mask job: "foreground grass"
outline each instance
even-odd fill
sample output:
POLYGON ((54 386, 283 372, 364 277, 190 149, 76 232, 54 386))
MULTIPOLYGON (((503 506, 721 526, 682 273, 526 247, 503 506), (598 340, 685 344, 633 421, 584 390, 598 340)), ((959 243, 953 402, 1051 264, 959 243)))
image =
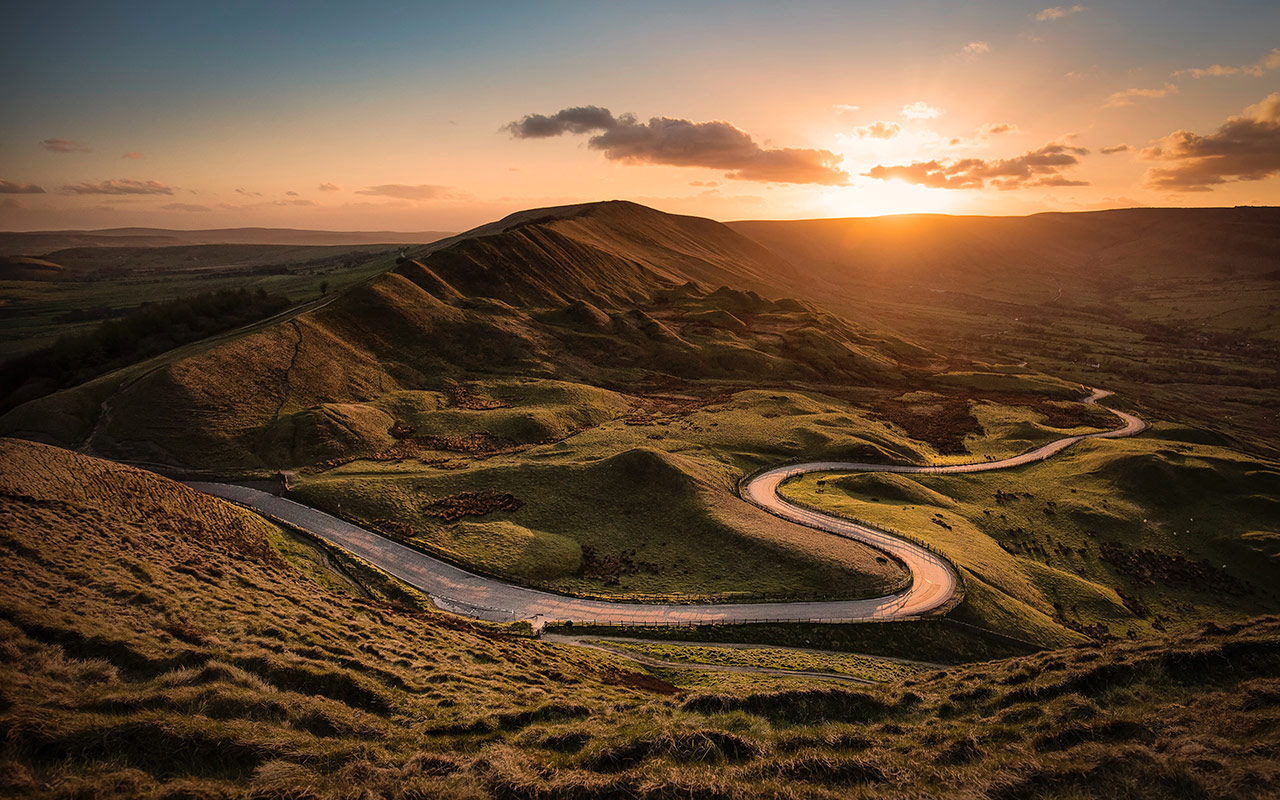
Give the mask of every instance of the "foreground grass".
POLYGON ((409 606, 336 594, 292 568, 271 546, 272 529, 248 513, 152 475, 37 445, 0 441, 0 567, 7 579, 0 588, 0 788, 6 796, 45 798, 643 797, 770 798, 903 797, 1259 797, 1271 790, 1280 774, 1280 618, 1208 627, 1164 640, 1081 647, 931 672, 860 690, 775 678, 690 674, 686 686, 620 665, 617 657, 517 637, 409 606))
POLYGON ((761 667, 784 670, 834 673, 879 682, 899 680, 929 669, 918 665, 853 654, 756 647, 740 648, 628 641, 615 639, 592 639, 593 644, 645 654, 661 660, 734 667, 761 667))

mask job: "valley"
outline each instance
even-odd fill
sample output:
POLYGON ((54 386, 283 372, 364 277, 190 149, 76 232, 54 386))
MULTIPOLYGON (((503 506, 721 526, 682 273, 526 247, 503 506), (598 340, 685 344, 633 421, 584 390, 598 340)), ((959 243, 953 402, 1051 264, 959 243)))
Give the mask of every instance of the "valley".
MULTIPOLYGON (((849 274, 844 259, 876 264, 855 247, 824 260, 760 223, 721 224, 616 202, 526 211, 452 238, 352 258, 323 296, 304 294, 262 319, 245 322, 15 403, 2 417, 6 570, 19 579, 0 599, 13 666, 43 677, 18 682, 11 749, 28 773, 138 788, 162 773, 191 786, 345 784, 357 762, 391 782, 521 796, 623 792, 618 786, 706 787, 709 765, 739 786, 752 775, 762 796, 820 796, 901 781, 923 792, 998 785, 1004 763, 1026 776, 1081 774, 1079 786, 1118 779, 1092 747, 1116 730, 1144 744, 1127 755, 1157 788, 1192 779, 1163 754, 1191 727, 1234 741, 1263 720, 1274 676, 1277 476, 1269 429, 1210 414, 1211 393, 1184 414, 1172 409, 1178 386, 1138 384, 1117 364, 1089 369, 1061 354, 1079 336, 1149 365, 1169 330, 1084 326, 1074 298, 1084 280, 1066 267, 1027 281, 984 260, 985 284, 970 261, 936 266, 937 292, 919 292, 901 264, 849 274), (1191 714, 1214 695, 1255 698, 1234 723, 1191 714), (53 766, 123 752, 134 776, 53 766), (83 598, 80 615, 58 615, 49 597, 62 590, 83 598), (946 769, 920 769, 906 753, 924 750, 950 760, 946 769), (80 699, 51 711, 36 699, 68 688, 80 699), (177 769, 150 741, 198 754, 177 769), (1226 658, 1238 666, 1225 675, 1194 665, 1226 658), (1043 318, 1042 339, 1014 333, 1043 318), (985 337, 997 314, 1015 328, 985 337)), ((1252 335, 1209 337, 1167 353, 1170 370, 1221 359, 1249 420, 1269 420, 1269 347, 1252 335)), ((1272 767, 1235 751, 1222 779, 1243 785, 1272 767)), ((1168 269, 1144 278, 1143 298, 1169 288, 1168 269)), ((1264 281, 1255 262, 1241 261, 1239 281, 1264 281)), ((218 280, 256 281, 251 265, 218 280)), ((1212 313, 1234 319, 1229 292, 1212 313)))

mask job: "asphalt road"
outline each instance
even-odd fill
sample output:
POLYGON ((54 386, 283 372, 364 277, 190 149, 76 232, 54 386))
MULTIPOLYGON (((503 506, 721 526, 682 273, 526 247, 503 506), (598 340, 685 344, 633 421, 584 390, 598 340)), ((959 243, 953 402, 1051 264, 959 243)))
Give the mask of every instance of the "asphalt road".
MULTIPOLYGON (((1131 414, 1109 409, 1126 424, 1118 429, 1057 440, 1027 453, 998 461, 935 467, 867 464, 851 462, 814 462, 782 466, 751 477, 740 486, 743 499, 787 520, 872 545, 903 561, 914 577, 909 588, 896 594, 861 600, 691 605, 622 603, 562 596, 477 575, 302 504, 250 488, 230 484, 191 482, 193 488, 244 505, 266 516, 289 523, 347 551, 426 593, 442 610, 491 621, 529 620, 538 628, 551 621, 653 625, 815 621, 840 622, 907 619, 924 616, 950 603, 960 586, 954 566, 927 549, 886 532, 789 503, 777 495, 777 487, 788 477, 805 473, 873 471, 905 473, 965 473, 1007 468, 1042 460, 1083 439, 1128 437, 1146 429, 1146 423, 1131 414)), ((1110 393, 1096 390, 1085 402, 1093 403, 1110 393)))

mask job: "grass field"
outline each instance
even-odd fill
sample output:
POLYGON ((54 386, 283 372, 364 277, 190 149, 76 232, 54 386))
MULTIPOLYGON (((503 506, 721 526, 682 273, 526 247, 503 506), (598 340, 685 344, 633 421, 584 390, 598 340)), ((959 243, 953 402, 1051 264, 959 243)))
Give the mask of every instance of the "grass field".
POLYGON ((1274 530, 1280 484, 1280 465, 1211 445, 1193 443, 1194 430, 1158 423, 1153 430, 1135 439, 1082 441, 1047 461, 1014 469, 962 475, 811 474, 786 482, 781 490, 784 496, 926 539, 962 568, 969 590, 964 604, 952 616, 1039 641, 1054 642, 1076 634, 1134 636, 1197 625, 1205 621, 1275 610, 1280 604, 1275 588, 1280 569, 1274 530))
POLYGON ((300 303, 320 297, 322 282, 330 293, 340 292, 394 266, 396 250, 383 247, 292 247, 252 245, 147 248, 82 248, 50 256, 71 276, 60 280, 0 280, 0 361, 50 345, 61 334, 90 329, 97 321, 69 322, 55 318, 75 312, 102 308, 111 309, 119 314, 138 307, 141 302, 168 300, 220 289, 261 288, 300 303))
POLYGON ((852 688, 807 680, 640 668, 616 656, 538 641, 440 614, 336 592, 277 555, 270 526, 244 511, 150 474, 27 442, 0 441, 0 566, 6 579, 0 591, 1 778, 6 795, 32 797, 345 797, 353 787, 372 795, 431 798, 592 797, 827 798, 884 796, 972 797, 1083 796, 1245 798, 1266 796, 1278 771, 1275 714, 1280 702, 1280 621, 1273 617, 1132 643, 1091 645, 917 674, 875 686, 852 688))

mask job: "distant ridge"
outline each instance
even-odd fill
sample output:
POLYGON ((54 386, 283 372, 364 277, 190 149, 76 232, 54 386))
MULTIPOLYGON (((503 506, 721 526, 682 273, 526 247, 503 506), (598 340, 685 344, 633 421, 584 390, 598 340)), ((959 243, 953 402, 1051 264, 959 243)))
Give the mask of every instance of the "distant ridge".
POLYGON ((985 285, 997 292, 1009 279, 1010 271, 1075 281, 1081 274, 1191 276, 1227 269, 1243 273, 1271 272, 1280 258, 1280 207, 1237 207, 1233 208, 1140 208, 1074 212, 1048 212, 1025 216, 962 216, 923 214, 783 221, 759 220, 728 222, 726 226, 766 247, 810 274, 847 284, 876 284, 895 289, 919 281, 933 288, 970 291, 985 285))
POLYGON ((406 244, 421 245, 451 236, 453 232, 433 231, 407 232, 383 231, 332 231, 258 227, 188 230, 136 227, 93 230, 64 230, 17 232, 0 232, 0 255, 39 255, 57 250, 81 247, 154 247, 219 244, 329 245, 406 244))

